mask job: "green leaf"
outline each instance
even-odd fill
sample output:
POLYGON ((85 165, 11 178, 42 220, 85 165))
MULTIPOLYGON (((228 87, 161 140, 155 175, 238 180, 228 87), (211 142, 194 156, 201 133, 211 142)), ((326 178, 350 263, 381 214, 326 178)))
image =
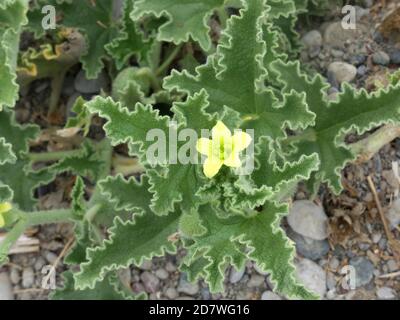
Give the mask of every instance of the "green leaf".
POLYGON ((155 142, 150 141, 146 141, 147 134, 150 130, 158 129, 164 132, 168 133, 168 117, 163 117, 159 116, 159 112, 150 106, 145 106, 139 103, 137 104, 134 112, 130 112, 126 107, 122 107, 120 103, 115 102, 110 98, 103 98, 99 96, 85 105, 89 111, 93 113, 97 113, 102 117, 108 120, 104 128, 108 136, 114 145, 117 145, 123 143, 140 144, 140 152, 145 152, 145 150, 155 142))
POLYGON ((278 102, 271 90, 264 87, 264 81, 267 77, 267 71, 264 65, 264 60, 267 50, 263 35, 267 9, 263 0, 256 0, 247 3, 246 8, 241 11, 241 15, 232 17, 217 49, 216 55, 210 56, 206 64, 197 68, 196 77, 185 71, 181 72, 173 71, 171 76, 165 79, 164 87, 171 90, 175 89, 190 95, 205 89, 209 97, 209 103, 208 112, 222 114, 225 106, 239 113, 243 121, 242 128, 255 129, 255 140, 262 136, 269 136, 275 139, 285 137, 284 126, 295 127, 300 126, 313 121, 313 115, 308 112, 303 96, 289 94, 283 102, 278 102))
POLYGON ((113 16, 113 0, 104 0, 98 1, 84 0, 81 0, 70 3, 65 3, 59 4, 56 8, 64 13, 64 17, 62 23, 65 27, 77 28, 85 34, 86 40, 87 52, 81 58, 86 75, 90 79, 96 78, 104 66, 102 59, 107 56, 106 45, 113 41, 118 34, 118 30, 116 26, 116 20, 113 16))
POLYGON ((33 125, 22 126, 16 123, 13 112, 4 110, 0 112, 0 136, 12 146, 12 152, 17 158, 14 163, 5 163, 0 166, 0 182, 8 186, 14 192, 13 202, 19 205, 22 210, 30 210, 36 202, 33 198, 33 190, 39 186, 46 184, 52 180, 54 175, 46 169, 35 171, 32 170, 31 162, 27 159, 28 145, 28 141, 35 139, 38 132, 38 127, 33 125))
POLYGON ((85 190, 84 191, 85 185, 83 180, 79 175, 77 178, 74 186, 71 193, 72 204, 72 208, 74 212, 77 216, 81 216, 85 209, 85 202, 84 198, 85 190))
POLYGON ((149 206, 152 196, 149 190, 148 176, 142 175, 140 184, 133 176, 127 180, 120 175, 113 177, 107 177, 106 179, 99 182, 99 186, 102 192, 112 203, 116 210, 124 210, 133 211, 140 210, 149 213, 149 206))
POLYGON ((211 291, 222 291, 224 273, 230 262, 234 264, 236 268, 240 268, 243 261, 243 255, 256 262, 260 269, 270 274, 278 292, 288 296, 307 299, 315 297, 295 280, 293 263, 294 247, 279 226, 282 216, 287 213, 287 206, 270 203, 266 203, 262 211, 247 217, 238 216, 227 219, 218 218, 216 212, 209 206, 201 207, 200 212, 203 226, 207 229, 206 233, 200 237, 195 238, 195 243, 188 248, 189 254, 196 258, 196 253, 200 252, 209 262, 205 269, 205 280, 210 287, 211 291), (242 244, 248 249, 243 251, 242 244))
POLYGON ((17 59, 18 55, 21 29, 27 22, 26 14, 28 9, 28 0, 15 0, 3 2, 0 6, 0 112, 3 106, 13 107, 15 104, 18 97, 18 92, 19 88, 16 82, 17 76, 16 77, 17 59))
POLYGON ((109 239, 104 241, 103 245, 94 249, 88 249, 87 254, 87 262, 81 264, 81 271, 74 275, 75 281, 75 287, 79 289, 94 288, 96 282, 103 280, 107 272, 126 267, 132 264, 140 265, 144 259, 149 259, 155 256, 161 256, 167 253, 176 253, 175 245, 169 239, 170 236, 177 232, 180 213, 174 213, 167 216, 159 217, 148 212, 143 215, 135 215, 134 220, 124 222, 116 216, 114 226, 109 230, 110 234, 109 239))
POLYGON ((279 73, 279 78, 284 86, 284 91, 295 90, 299 92, 305 92, 307 101, 310 111, 316 115, 315 123, 300 135, 296 137, 290 137, 288 141, 295 145, 296 149, 289 157, 297 159, 302 155, 318 154, 321 162, 321 167, 311 183, 316 186, 321 182, 327 182, 334 192, 338 193, 342 190, 341 181, 341 170, 349 161, 354 160, 356 155, 351 153, 344 143, 344 135, 352 130, 360 134, 386 123, 398 123, 400 107, 400 86, 393 87, 370 94, 363 90, 358 91, 346 84, 337 101, 329 102, 326 96, 327 85, 319 75, 310 80, 305 74, 301 73, 299 63, 277 61, 273 66, 279 73))
POLYGON ((140 31, 137 23, 130 18, 131 11, 132 13, 134 1, 124 1, 124 15, 122 24, 123 24, 119 35, 110 43, 106 45, 106 49, 111 56, 113 57, 117 67, 117 69, 122 69, 123 66, 128 63, 129 59, 134 55, 136 55, 139 61, 144 61, 147 59, 151 49, 152 41, 145 39, 143 32, 140 31))
POLYGON ((7 143, 4 138, 1 138, 0 136, 0 165, 5 164, 3 163, 9 162, 13 163, 16 161, 16 157, 12 150, 12 148, 11 144, 7 143))
POLYGON ((58 174, 66 172, 71 172, 78 175, 92 177, 95 181, 98 177, 104 170, 103 168, 106 166, 105 160, 102 156, 102 145, 101 143, 97 145, 91 142, 88 142, 83 145, 83 149, 80 154, 67 157, 61 160, 57 163, 49 168, 54 174, 58 174))
POLYGON ((211 40, 209 34, 210 29, 208 25, 209 18, 216 9, 223 7, 225 0, 200 0, 194 2, 190 0, 140 0, 135 2, 135 7, 131 15, 133 20, 137 20, 143 17, 151 14, 157 17, 166 16, 169 20, 161 26, 158 31, 157 38, 160 41, 167 41, 177 44, 188 41, 190 37, 199 43, 203 50, 208 51, 211 47, 211 40))
POLYGON ((9 187, 5 185, 0 182, 0 202, 8 202, 12 200, 13 196, 13 192, 9 187))
POLYGON ((319 169, 320 162, 317 154, 315 153, 308 155, 299 155, 299 157, 296 161, 290 162, 284 162, 282 166, 279 166, 276 161, 276 152, 271 149, 271 143, 270 139, 261 139, 260 143, 256 146, 257 148, 255 159, 257 163, 256 167, 251 176, 257 187, 262 189, 266 186, 272 189, 275 197, 289 190, 300 181, 309 179, 312 173, 319 169))
POLYGON ((128 296, 122 292, 116 287, 115 280, 113 276, 108 276, 102 281, 97 283, 93 289, 76 290, 72 272, 67 271, 63 273, 64 282, 64 286, 62 289, 58 289, 53 293, 51 295, 51 299, 56 300, 123 300, 127 299, 131 300, 135 298, 132 296, 128 296))

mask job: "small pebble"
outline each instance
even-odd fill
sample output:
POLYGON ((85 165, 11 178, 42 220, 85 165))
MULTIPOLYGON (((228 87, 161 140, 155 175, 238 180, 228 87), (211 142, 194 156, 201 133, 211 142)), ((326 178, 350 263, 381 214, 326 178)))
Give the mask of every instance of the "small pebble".
POLYGON ((364 257, 355 257, 350 260, 350 265, 354 267, 355 271, 356 279, 356 286, 357 288, 365 285, 369 283, 373 278, 374 266, 371 261, 364 257))
POLYGON ((232 284, 238 283, 243 277, 243 276, 245 272, 245 268, 243 268, 238 271, 234 268, 232 267, 230 272, 229 281, 232 284))
POLYGON ((140 278, 144 286, 144 287, 148 293, 154 293, 158 291, 160 285, 160 281, 156 276, 151 273, 147 271, 144 271, 140 276, 140 278))
POLYGON ((14 300, 14 297, 12 289, 12 285, 9 277, 7 273, 5 272, 0 272, 0 301, 3 300, 14 300))
POLYGON ((152 269, 152 261, 150 260, 144 260, 140 266, 139 267, 141 270, 148 271, 152 269))
POLYGON ((322 37, 321 33, 317 30, 313 30, 308 32, 302 37, 301 42, 308 48, 322 47, 322 37))
POLYGON ((265 280, 265 277, 257 274, 253 274, 250 278, 249 282, 247 283, 247 287, 251 288, 255 288, 259 287, 263 285, 265 280))
POLYGON ((159 279, 164 280, 168 279, 169 275, 167 271, 164 269, 161 268, 159 269, 155 272, 155 274, 159 279))
POLYGON ((392 259, 388 261, 387 264, 389 271, 390 272, 394 272, 400 270, 400 265, 394 260, 392 259))
POLYGON ((400 49, 396 49, 390 53, 390 59, 391 63, 399 65, 400 63, 400 49))
POLYGON ((392 300, 396 299, 396 293, 392 288, 386 287, 382 287, 377 290, 377 295, 378 299, 383 300, 392 300))
POLYGON ((327 217, 322 207, 318 206, 311 201, 305 200, 299 200, 294 202, 287 218, 287 220, 292 230, 306 237, 316 240, 323 240, 327 238, 327 217))
POLYGON ((263 292, 263 293, 261 297, 261 300, 282 300, 282 298, 278 295, 271 291, 267 291, 263 292))
POLYGON ((378 65, 387 66, 390 62, 390 57, 386 52, 382 51, 377 51, 379 52, 374 53, 372 57, 373 62, 378 65))
POLYGON ((340 84, 344 82, 350 82, 355 79, 355 78, 357 74, 357 70, 353 65, 343 62, 334 62, 329 65, 328 70, 329 71, 335 76, 335 78, 338 82, 340 84))
POLYGON ((172 300, 177 298, 179 295, 176 289, 174 288, 167 288, 166 292, 165 290, 165 295, 167 298, 172 300))
POLYGON ((20 272, 17 268, 11 268, 10 273, 10 278, 11 282, 15 285, 19 283, 21 279, 20 272))
POLYGON ((75 90, 81 93, 88 94, 92 94, 99 93, 101 89, 103 89, 107 87, 107 83, 108 83, 107 77, 104 72, 100 73, 97 79, 87 79, 83 70, 81 70, 76 77, 74 82, 74 86, 75 90))
POLYGON ((34 270, 30 267, 26 267, 28 268, 24 268, 22 274, 22 286, 25 288, 30 288, 33 286, 35 278, 34 270))
POLYGON ((185 275, 183 274, 182 274, 180 279, 179 284, 177 289, 179 293, 183 293, 191 296, 196 295, 199 291, 199 285, 196 283, 192 283, 188 282, 185 275))
POLYGON ((303 259, 296 264, 296 270, 297 276, 300 282, 304 284, 304 286, 313 292, 317 294, 322 298, 325 295, 327 287, 326 286, 326 274, 324 270, 318 265, 312 261, 307 259, 303 259))

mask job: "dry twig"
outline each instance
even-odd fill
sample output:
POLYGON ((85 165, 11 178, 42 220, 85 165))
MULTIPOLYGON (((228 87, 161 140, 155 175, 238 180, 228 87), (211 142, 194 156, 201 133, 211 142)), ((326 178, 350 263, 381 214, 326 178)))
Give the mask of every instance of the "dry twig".
POLYGON ((371 190, 379 213, 383 224, 384 228, 388 241, 388 243, 392 249, 393 255, 398 262, 400 263, 400 244, 395 238, 391 232, 389 228, 389 226, 381 204, 374 184, 372 180, 371 176, 368 176, 367 179, 371 190))

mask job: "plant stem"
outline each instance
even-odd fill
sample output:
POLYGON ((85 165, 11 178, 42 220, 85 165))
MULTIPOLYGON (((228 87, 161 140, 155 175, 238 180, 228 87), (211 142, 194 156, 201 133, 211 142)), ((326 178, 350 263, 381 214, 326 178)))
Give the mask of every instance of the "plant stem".
POLYGON ((77 150, 58 151, 52 152, 34 153, 28 153, 28 157, 31 161, 36 162, 47 162, 60 160, 69 157, 77 155, 78 155, 83 151, 80 149, 75 149, 77 150))
POLYGON ((175 59, 181 50, 183 45, 184 44, 179 44, 164 61, 162 65, 158 68, 155 74, 158 76, 162 75, 168 68, 175 59))
POLYGON ((147 77, 150 80, 153 90, 157 92, 161 90, 161 86, 158 79, 154 74, 154 72, 149 68, 142 68, 138 73, 138 75, 142 75, 147 77))
POLYGON ((349 145, 350 149, 352 153, 358 156, 357 163, 361 164, 369 160, 384 146, 400 136, 400 127, 395 125, 389 124, 391 125, 386 125, 381 128, 366 138, 355 143, 349 145))
POLYGON ((63 222, 67 222, 73 218, 73 210, 69 209, 59 209, 55 210, 39 211, 27 213, 23 212, 23 214, 28 226, 31 226, 47 224, 63 222))
POLYGON ((24 219, 20 219, 14 226, 7 234, 6 236, 0 244, 0 265, 6 262, 8 253, 11 247, 18 239, 23 233, 24 232, 28 225, 27 221, 24 219))
POLYGON ((48 117, 57 112, 57 109, 61 93, 62 87, 64 82, 66 71, 64 71, 53 77, 51 84, 52 92, 50 98, 48 114, 48 117))

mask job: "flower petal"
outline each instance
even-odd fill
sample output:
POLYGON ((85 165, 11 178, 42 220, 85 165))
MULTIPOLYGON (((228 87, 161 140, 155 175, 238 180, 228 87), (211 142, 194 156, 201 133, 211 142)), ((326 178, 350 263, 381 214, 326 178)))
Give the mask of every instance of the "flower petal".
POLYGON ((212 158, 207 158, 204 164, 203 171, 206 177, 211 179, 212 178, 218 173, 224 162, 219 159, 214 157, 210 157, 212 158))
POLYGON ((232 152, 230 156, 226 159, 225 158, 224 164, 229 167, 237 168, 241 166, 241 161, 239 157, 239 153, 235 152, 232 152))
POLYGON ((204 138, 200 138, 197 142, 196 146, 196 150, 200 153, 204 155, 208 156, 211 154, 212 150, 212 142, 210 139, 204 138))
POLYGON ((235 152, 239 152, 244 150, 249 146, 252 141, 252 137, 248 134, 244 132, 236 132, 233 137, 233 144, 235 152))
POLYGON ((231 131, 225 125, 222 121, 218 121, 216 125, 212 128, 212 139, 218 141, 220 141, 221 138, 224 138, 224 140, 231 137, 231 131))

